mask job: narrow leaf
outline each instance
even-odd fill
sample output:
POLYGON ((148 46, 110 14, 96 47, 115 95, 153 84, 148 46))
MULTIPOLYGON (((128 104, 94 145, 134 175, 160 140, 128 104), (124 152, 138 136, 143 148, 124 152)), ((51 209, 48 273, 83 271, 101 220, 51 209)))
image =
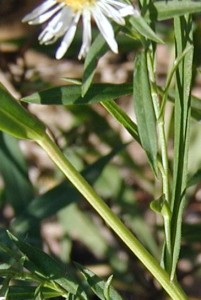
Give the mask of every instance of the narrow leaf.
POLYGON ((28 177, 28 170, 25 161, 21 152, 19 148, 18 143, 16 139, 10 136, 0 132, 0 160, 1 162, 0 167, 0 171, 3 178, 5 184, 5 188, 6 198, 11 204, 17 214, 21 213, 25 209, 32 198, 34 194, 32 185, 28 177))
POLYGON ((105 101, 101 103, 104 108, 126 129, 137 142, 140 143, 140 139, 137 126, 130 118, 121 108, 121 107, 117 105, 114 101, 105 101))
MULTIPOLYGON (((80 266, 82 265, 76 263, 77 268, 79 269, 84 276, 89 286, 93 291, 99 298, 99 299, 103 300, 107 299, 105 297, 105 289, 107 286, 107 282, 105 282, 91 271, 83 266, 80 266)), ((111 286, 110 286, 109 290, 106 291, 109 292, 109 299, 122 300, 122 299, 118 292, 111 286)))
POLYGON ((156 19, 160 21, 169 19, 174 17, 181 16, 188 13, 190 14, 194 13, 198 13, 201 12, 201 2, 199 1, 154 1, 154 2, 150 7, 150 9, 144 17, 148 17, 152 19, 156 19))
POLYGON ((149 39, 158 43, 164 43, 156 34, 146 22, 144 18, 140 16, 136 17, 131 17, 129 21, 133 28, 143 36, 148 39, 149 39))
POLYGON ((8 91, 6 91, 4 87, 0 83, 0 130, 4 131, 18 138, 29 139, 41 139, 45 132, 45 126, 39 120, 24 109, 21 104, 10 95, 8 91))
POLYGON ((34 247, 29 244, 19 240, 9 232, 8 233, 8 234, 10 238, 16 245, 23 254, 25 254, 29 261, 36 266, 36 270, 38 270, 38 273, 51 280, 52 280, 60 286, 65 290, 73 294, 76 294, 78 288, 78 284, 76 283, 71 279, 69 274, 65 276, 64 271, 58 263, 58 262, 44 252, 34 247))
MULTIPOLYGON (((180 250, 181 239, 182 219, 184 209, 186 201, 185 191, 187 186, 187 173, 188 161, 189 139, 190 118, 191 110, 191 87, 192 75, 193 53, 193 47, 188 52, 184 58, 183 64, 180 64, 176 72, 175 108, 175 112, 174 145, 174 171, 173 182, 174 182, 172 198, 172 208, 171 206, 172 214, 171 226, 172 246, 173 251, 172 255, 173 259, 172 264, 171 279, 174 278, 180 250)), ((193 38, 192 39, 193 27, 191 17, 187 16, 175 19, 176 56, 180 56, 187 47, 193 46, 193 38)), ((185 4, 182 0, 182 5, 185 4)))
POLYGON ((153 107, 150 87, 147 67, 146 56, 143 51, 137 58, 135 65, 134 76, 134 105, 138 127, 139 136, 140 136, 141 143, 146 153, 153 170, 157 173, 157 142, 156 123, 154 111, 153 107))
MULTIPOLYGON (((35 290, 36 288, 34 287, 22 285, 23 286, 18 285, 16 286, 10 286, 9 289, 8 295, 6 299, 9 300, 14 300, 12 299, 19 300, 30 300, 34 299, 35 290)), ((44 297, 44 299, 48 299, 58 297, 62 294, 60 292, 47 288, 43 288, 42 286, 41 291, 44 297)))
POLYGON ((21 99, 22 101, 31 103, 42 104, 49 104, 47 105, 56 104, 66 105, 79 104, 90 104, 108 100, 113 100, 122 96, 127 95, 132 93, 132 84, 121 84, 117 85, 113 84, 93 84, 84 97, 82 97, 81 92, 81 86, 77 85, 69 85, 61 87, 57 87, 36 93, 21 99))
POLYGON ((105 41, 101 34, 99 34, 91 46, 87 55, 84 65, 84 71, 82 83, 81 94, 83 98, 92 84, 93 78, 95 73, 99 58, 105 54, 108 49, 108 46, 105 41))

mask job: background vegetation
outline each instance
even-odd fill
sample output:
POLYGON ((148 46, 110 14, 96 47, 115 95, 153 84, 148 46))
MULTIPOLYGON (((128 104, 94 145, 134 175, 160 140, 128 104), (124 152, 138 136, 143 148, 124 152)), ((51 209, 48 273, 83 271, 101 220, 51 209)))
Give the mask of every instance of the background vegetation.
MULTIPOLYGON (((0 0, 0 81, 15 98, 22 98, 27 102, 38 102, 45 99, 43 104, 22 104, 46 124, 57 145, 76 168, 93 186, 96 191, 134 234, 149 252, 160 262, 164 238, 163 219, 154 203, 150 209, 151 202, 161 197, 161 179, 156 177, 153 170, 157 163, 157 157, 149 156, 139 144, 139 132, 130 132, 124 118, 123 127, 119 118, 113 118, 109 103, 99 101, 115 99, 118 106, 136 122, 135 112, 138 108, 132 99, 133 62, 143 48, 140 33, 135 31, 135 40, 124 34, 118 34, 119 52, 118 56, 108 52, 100 58, 93 81, 97 83, 109 83, 118 84, 118 88, 110 91, 108 85, 103 86, 95 85, 83 101, 80 97, 80 86, 75 84, 75 98, 64 97, 60 88, 53 91, 49 88, 65 86, 64 91, 68 93, 67 85, 78 82, 83 75, 86 89, 91 74, 83 63, 77 61, 77 55, 80 44, 81 27, 67 55, 60 62, 54 59, 55 45, 44 47, 38 45, 37 36, 40 28, 32 28, 21 24, 20 20, 37 2, 18 0, 0 0), (37 91, 48 90, 39 100, 37 91), (80 102, 88 101, 89 105, 77 105, 75 101, 80 102), (136 135, 136 141, 129 134, 136 135)), ((151 275, 141 263, 111 230, 77 190, 67 181, 62 173, 56 168, 43 150, 32 141, 19 140, 1 131, 0 136, 0 251, 1 296, 7 295, 8 299, 61 299, 61 295, 67 299, 136 299, 165 299, 167 296, 151 275), (111 280, 115 290, 110 286, 111 280)), ((200 279, 201 247, 200 223, 201 203, 200 183, 201 175, 201 141, 200 120, 201 116, 200 63, 201 52, 200 41, 201 31, 200 16, 193 14, 194 59, 193 64, 191 126, 191 130, 188 138, 190 147, 189 153, 180 153, 180 158, 189 156, 187 189, 186 193, 187 199, 183 218, 181 248, 177 271, 178 280, 190 299, 201 299, 200 279)), ((158 89, 161 93, 174 60, 175 35, 173 23, 173 19, 166 16, 160 22, 154 21, 157 34, 165 43, 156 45, 156 74, 158 89)), ((171 187, 176 178, 172 177, 175 157, 173 146, 175 140, 174 95, 175 78, 168 88, 168 100, 165 113, 165 129, 168 140, 167 146, 171 187)), ((144 103, 145 114, 149 108, 148 104, 144 103)), ((99 49, 99 55, 107 50, 99 49)), ((152 131, 150 140, 155 139, 152 131)), ((94 37, 98 33, 94 27, 94 37)), ((142 35, 147 32, 142 27, 142 35)), ((143 82, 142 90, 146 88, 143 82)), ((137 89, 141 86, 139 81, 137 89)))

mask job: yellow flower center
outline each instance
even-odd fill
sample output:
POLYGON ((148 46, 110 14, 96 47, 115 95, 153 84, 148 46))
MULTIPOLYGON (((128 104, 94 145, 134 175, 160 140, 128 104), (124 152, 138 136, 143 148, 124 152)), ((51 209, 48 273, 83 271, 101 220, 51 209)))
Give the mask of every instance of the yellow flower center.
POLYGON ((57 2, 65 3, 66 5, 70 7, 75 11, 79 11, 83 9, 84 7, 89 6, 95 2, 96 1, 98 0, 57 0, 57 2))

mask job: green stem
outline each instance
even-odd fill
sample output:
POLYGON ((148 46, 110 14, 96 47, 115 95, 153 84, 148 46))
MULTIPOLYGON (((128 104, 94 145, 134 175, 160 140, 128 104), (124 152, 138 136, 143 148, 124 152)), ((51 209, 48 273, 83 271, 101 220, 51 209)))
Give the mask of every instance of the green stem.
POLYGON ((169 171, 168 162, 167 145, 165 133, 164 118, 164 114, 161 115, 160 102, 158 95, 157 87, 155 79, 155 75, 152 58, 150 51, 148 51, 147 54, 147 60, 150 79, 151 87, 151 91, 153 102, 154 109, 157 121, 158 127, 158 133, 159 141, 161 149, 162 164, 163 168, 163 172, 161 173, 163 181, 163 190, 165 197, 166 200, 169 204, 170 198, 169 194, 169 190, 168 169, 169 171))
POLYGON ((187 198, 186 197, 186 193, 188 169, 188 161, 190 141, 190 127, 191 105, 191 92, 192 84, 193 62, 193 56, 194 52, 193 43, 193 27, 192 18, 189 14, 182 17, 176 17, 174 21, 175 43, 175 47, 176 57, 179 57, 183 52, 185 48, 191 47, 190 49, 183 59, 176 72, 175 100, 174 121, 174 149, 173 172, 173 183, 171 207, 172 212, 171 227, 171 231, 173 254, 171 277, 173 280, 176 276, 176 269, 180 251, 181 243, 183 214, 185 207, 187 198))
POLYGON ((138 258, 152 274, 171 297, 175 300, 183 300, 188 299, 180 287, 176 282, 171 282, 168 275, 160 266, 158 262, 142 245, 106 204, 96 193, 94 190, 82 176, 67 159, 60 150, 57 146, 50 138, 47 133, 43 138, 37 141, 38 143, 46 152, 59 168, 76 188, 87 200, 98 213, 102 218, 128 247, 138 258))
MULTIPOLYGON (((165 132, 164 119, 164 113, 161 113, 160 101, 158 95, 157 86, 155 78, 155 75, 153 59, 153 54, 151 50, 147 50, 147 62, 150 79, 152 99, 158 127, 158 136, 161 152, 162 164, 161 173, 163 185, 163 192, 168 205, 170 205, 169 184, 169 171, 168 162, 167 145, 165 132)), ((167 257, 166 266, 168 271, 171 271, 171 260, 172 255, 171 238, 171 232, 170 228, 171 218, 171 217, 165 220, 164 221, 165 233, 165 237, 167 249, 167 257)))

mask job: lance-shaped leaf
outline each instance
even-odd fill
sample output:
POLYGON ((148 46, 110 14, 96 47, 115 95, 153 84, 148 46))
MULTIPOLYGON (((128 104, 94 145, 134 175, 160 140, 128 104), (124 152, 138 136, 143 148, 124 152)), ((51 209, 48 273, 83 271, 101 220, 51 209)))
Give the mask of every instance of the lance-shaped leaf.
POLYGON ((197 13, 201 12, 201 2, 199 1, 193 1, 190 0, 186 1, 155 1, 152 6, 151 5, 149 12, 147 9, 147 14, 151 14, 151 19, 155 16, 157 20, 166 20, 177 16, 181 16, 187 13, 197 13))
MULTIPOLYGON (((185 57, 183 62, 176 71, 175 105, 175 109, 174 113, 175 117, 174 126, 174 157, 173 190, 171 204, 172 213, 171 226, 172 248, 172 265, 171 280, 175 277, 177 262, 179 257, 182 232, 182 219, 184 210, 186 203, 186 194, 187 180, 188 162, 190 139, 189 140, 190 132, 191 97, 191 91, 193 56, 193 46, 185 57)), ((176 52, 177 56, 181 55, 185 48, 193 45, 193 26, 191 17, 186 16, 181 18, 175 18, 174 24, 175 28, 176 52)))
POLYGON ((108 46, 105 41, 101 34, 99 34, 95 40, 90 48, 84 63, 84 71, 82 83, 82 96, 84 96, 87 92, 91 85, 95 74, 96 68, 98 63, 98 59, 105 54, 108 48, 108 46))
POLYGON ((138 131, 140 136, 141 143, 148 157, 150 163, 156 174, 157 172, 157 140, 156 123, 154 111, 152 101, 151 92, 148 75, 146 56, 143 51, 137 58, 135 65, 134 78, 134 105, 138 127, 138 131))
POLYGON ((0 84, 0 130, 8 133, 18 138, 39 140, 44 134, 45 132, 45 126, 35 117, 28 112, 18 101, 14 99, 4 87, 0 84))
POLYGON ((39 249, 34 247, 27 243, 18 239, 9 232, 8 233, 9 237, 15 244, 18 248, 26 257, 24 264, 24 267, 45 279, 54 281, 62 290, 71 293, 75 295, 78 290, 78 284, 75 279, 71 277, 71 273, 66 275, 63 269, 56 260, 51 257, 44 252, 39 249))
MULTIPOLYGON (((26 165, 25 160, 21 151, 18 145, 18 140, 11 136, 0 132, 0 162, 1 160, 0 167, 0 172, 5 184, 5 195, 7 200, 11 205, 17 215, 23 211, 27 207, 34 195, 34 191, 31 183, 28 176, 28 169, 26 165)), ((34 230, 37 228, 35 226, 34 230)))
POLYGON ((58 87, 53 88, 36 93, 22 99, 22 101, 39 104, 58 104, 69 105, 76 104, 74 105, 81 104, 90 104, 105 101, 113 100, 120 97, 125 95, 132 94, 132 84, 93 84, 88 91, 86 95, 82 98, 81 91, 81 85, 70 85, 58 87))
POLYGON ((81 272, 85 278, 89 286, 99 299, 103 300, 112 299, 118 300, 122 300, 122 298, 119 294, 111 285, 111 279, 105 282, 91 271, 83 266, 77 263, 75 263, 76 266, 81 272), (105 295, 108 294, 108 296, 105 295))
POLYGON ((143 36, 148 39, 152 40, 158 43, 164 43, 156 34, 141 16, 137 17, 133 17, 129 19, 130 23, 134 29, 138 32, 143 36))
MULTIPOLYGON (((35 293, 36 288, 34 287, 22 285, 19 285, 15 286, 10 286, 9 288, 8 295, 6 299, 24 300, 27 299, 34 299, 35 293)), ((41 287, 41 292, 44 298, 42 299, 48 299, 52 298, 55 299, 55 298, 60 296, 62 294, 57 291, 49 288, 43 287, 41 287)))

